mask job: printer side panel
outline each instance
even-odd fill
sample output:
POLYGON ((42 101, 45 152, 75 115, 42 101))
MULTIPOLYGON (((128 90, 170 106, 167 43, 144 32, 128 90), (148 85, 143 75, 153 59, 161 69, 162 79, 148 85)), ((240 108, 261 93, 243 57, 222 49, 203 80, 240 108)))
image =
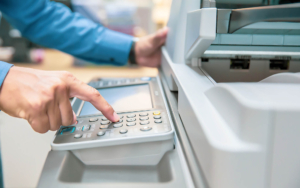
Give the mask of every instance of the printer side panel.
POLYGON ((300 111, 293 111, 287 110, 285 111, 277 112, 274 129, 273 148, 273 152, 270 163, 271 164, 270 168, 271 172, 270 187, 273 188, 300 188, 300 180, 299 176, 300 172, 300 127, 299 117, 300 111))

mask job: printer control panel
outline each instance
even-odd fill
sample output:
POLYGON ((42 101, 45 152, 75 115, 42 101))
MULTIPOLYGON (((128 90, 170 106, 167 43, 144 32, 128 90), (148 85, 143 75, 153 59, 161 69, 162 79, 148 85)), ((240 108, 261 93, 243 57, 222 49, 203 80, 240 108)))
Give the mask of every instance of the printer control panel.
POLYGON ((53 150, 67 150, 82 149, 86 147, 99 147, 114 144, 134 143, 172 139, 174 131, 170 118, 160 83, 158 77, 145 77, 141 78, 121 79, 116 78, 110 79, 95 79, 88 84, 96 88, 101 94, 112 106, 121 119, 117 122, 111 122, 104 116, 93 106, 89 103, 76 98, 72 103, 73 110, 77 115, 77 122, 69 126, 62 126, 57 132, 51 145, 53 150))
POLYGON ((78 142, 90 140, 107 140, 116 138, 127 137, 133 137, 147 135, 154 135, 156 134, 170 132, 171 130, 166 112, 157 110, 155 111, 147 111, 128 113, 119 114, 120 118, 119 122, 113 122, 109 121, 106 117, 102 116, 87 117, 83 118, 78 118, 76 124, 69 126, 63 127, 58 131, 56 136, 55 143, 69 142, 78 142))

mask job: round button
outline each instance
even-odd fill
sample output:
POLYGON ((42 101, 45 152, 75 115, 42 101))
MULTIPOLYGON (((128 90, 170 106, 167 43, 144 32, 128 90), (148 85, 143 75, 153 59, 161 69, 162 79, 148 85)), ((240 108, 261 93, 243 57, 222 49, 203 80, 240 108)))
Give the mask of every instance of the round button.
POLYGON ((128 117, 126 118, 132 118, 137 116, 135 114, 131 114, 126 116, 128 117))
POLYGON ((75 134, 74 137, 75 138, 77 139, 82 137, 82 134, 75 134))
POLYGON ((132 123, 128 123, 125 125, 130 126, 135 126, 137 124, 134 122, 130 122, 132 123))
POLYGON ((118 123, 113 125, 115 127, 113 128, 118 128, 123 126, 123 124, 122 123, 118 123))
POLYGON ((161 119, 161 116, 159 115, 157 115, 152 117, 155 119, 161 119))
POLYGON ((101 136, 105 135, 105 131, 99 131, 97 134, 97 136, 101 136))
POLYGON ((98 121, 98 118, 91 118, 90 117, 89 122, 94 122, 98 121))
POLYGON ((124 116, 123 115, 119 115, 119 116, 121 120, 124 116))
POLYGON ((124 134, 128 132, 128 130, 127 129, 123 129, 119 131, 121 133, 119 134, 124 134))
POLYGON ((144 121, 149 119, 149 117, 143 117, 139 118, 141 121, 144 121))
POLYGON ((131 118, 127 119, 127 122, 131 122, 136 121, 136 118, 131 118))
POLYGON ((110 121, 103 121, 102 120, 101 125, 105 125, 110 123, 110 121))
POLYGON ((139 123, 142 125, 146 125, 150 123, 149 121, 144 121, 139 123))
POLYGON ((140 113, 139 116, 148 116, 148 113, 140 113))
POLYGON ((139 130, 144 131, 149 131, 153 128, 152 127, 146 126, 144 127, 143 127, 139 130))
POLYGON ((108 125, 102 125, 98 128, 102 129, 106 129, 110 126, 108 125))
POLYGON ((109 120, 105 117, 102 117, 101 119, 102 121, 106 121, 109 120))
POLYGON ((114 123, 122 123, 124 121, 121 119, 118 121, 114 123))
POLYGON ((162 123, 162 120, 156 120, 153 122, 158 123, 162 123))
POLYGON ((160 111, 157 111, 153 112, 153 115, 160 115, 161 114, 160 111))

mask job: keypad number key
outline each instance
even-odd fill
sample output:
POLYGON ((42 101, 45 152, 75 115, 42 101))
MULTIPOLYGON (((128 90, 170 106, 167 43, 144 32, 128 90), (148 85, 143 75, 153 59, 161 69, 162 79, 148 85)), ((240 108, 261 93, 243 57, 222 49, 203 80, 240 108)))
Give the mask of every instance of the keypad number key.
POLYGON ((139 116, 148 116, 148 113, 144 112, 145 113, 140 113, 139 116))
POLYGON ((125 134, 129 131, 126 129, 122 129, 118 132, 121 134, 125 134))
POLYGON ((149 120, 149 117, 143 117, 139 118, 140 120, 141 121, 149 120))
POLYGON ((104 131, 99 131, 97 134, 97 136, 104 136, 106 132, 104 131))
POLYGON ((139 123, 142 125, 146 125, 150 123, 150 121, 144 121, 139 123))
POLYGON ((158 119, 154 121, 154 122, 158 124, 163 122, 161 121, 163 120, 158 119))
POLYGON ((109 121, 103 121, 99 124, 104 125, 106 125, 112 123, 109 121))
POLYGON ((98 118, 91 118, 90 117, 89 122, 94 122, 98 121, 98 118))
POLYGON ((161 119, 161 116, 160 115, 156 115, 152 117, 155 119, 161 119))
POLYGON ((128 126, 135 126, 137 124, 135 122, 131 122, 126 124, 128 126))
POLYGON ((100 127, 98 128, 103 129, 108 129, 109 125, 100 125, 100 127))
POLYGON ((131 114, 127 115, 127 118, 132 118, 136 117, 136 114, 131 114))
POLYGON ((117 123, 113 125, 114 128, 118 128, 123 126, 123 124, 121 123, 117 123))
POLYGON ((129 118, 125 121, 130 122, 132 122, 136 121, 136 118, 129 118))
POLYGON ((149 131, 153 128, 152 127, 146 126, 141 128, 140 129, 140 130, 146 132, 144 131, 149 131))

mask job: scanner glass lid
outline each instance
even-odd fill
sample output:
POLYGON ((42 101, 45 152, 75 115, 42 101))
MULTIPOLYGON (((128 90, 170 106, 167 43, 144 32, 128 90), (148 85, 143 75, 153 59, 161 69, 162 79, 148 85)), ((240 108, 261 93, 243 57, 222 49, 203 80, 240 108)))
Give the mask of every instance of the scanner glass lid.
MULTIPOLYGON (((111 104, 115 111, 120 112, 131 111, 147 109, 151 109, 153 107, 151 97, 150 89, 148 84, 141 84, 137 85, 133 85, 117 87, 98 89, 98 90, 102 96, 106 99, 109 104, 111 104)), ((100 114, 100 113, 92 104, 88 102, 84 102, 82 109, 80 113, 80 116, 91 115, 96 114, 100 114)))

